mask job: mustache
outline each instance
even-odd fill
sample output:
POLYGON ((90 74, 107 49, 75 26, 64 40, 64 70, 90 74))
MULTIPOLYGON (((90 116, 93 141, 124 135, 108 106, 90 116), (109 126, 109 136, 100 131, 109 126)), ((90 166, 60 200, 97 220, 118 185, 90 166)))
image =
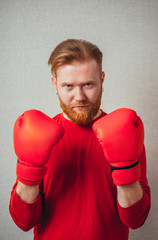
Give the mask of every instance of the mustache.
POLYGON ((80 107, 84 106, 89 107, 93 105, 90 101, 85 100, 77 103, 75 103, 70 105, 71 108, 76 107, 80 107))

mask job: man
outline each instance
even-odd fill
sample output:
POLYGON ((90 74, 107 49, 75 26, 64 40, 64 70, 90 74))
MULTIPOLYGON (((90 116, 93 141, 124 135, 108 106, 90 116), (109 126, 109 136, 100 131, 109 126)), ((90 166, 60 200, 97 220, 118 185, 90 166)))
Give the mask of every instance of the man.
POLYGON ((105 75, 102 69, 102 54, 98 47, 86 41, 74 39, 69 39, 59 44, 52 53, 48 62, 51 67, 53 85, 55 86, 63 113, 56 116, 52 119, 37 110, 29 110, 17 119, 14 128, 14 145, 16 154, 18 158, 17 165, 17 181, 12 190, 10 202, 10 212, 14 221, 22 230, 27 231, 34 227, 34 240, 44 239, 65 240, 124 240, 128 239, 129 228, 138 228, 143 224, 150 210, 150 189, 147 182, 146 173, 146 159, 145 154, 143 125, 141 120, 132 109, 119 109, 109 114, 104 113, 100 108, 103 85, 105 75))

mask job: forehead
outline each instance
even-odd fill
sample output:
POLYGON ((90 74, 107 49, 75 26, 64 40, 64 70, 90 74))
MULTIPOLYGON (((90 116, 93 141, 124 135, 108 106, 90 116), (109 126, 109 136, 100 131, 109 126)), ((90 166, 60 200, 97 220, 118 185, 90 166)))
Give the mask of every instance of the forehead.
POLYGON ((73 80, 74 78, 76 79, 81 78, 85 79, 94 78, 98 78, 99 76, 99 68, 97 63, 96 60, 92 59, 89 59, 81 62, 76 60, 69 64, 66 64, 59 67, 58 68, 56 72, 57 79, 61 80, 60 81, 69 79, 73 80))

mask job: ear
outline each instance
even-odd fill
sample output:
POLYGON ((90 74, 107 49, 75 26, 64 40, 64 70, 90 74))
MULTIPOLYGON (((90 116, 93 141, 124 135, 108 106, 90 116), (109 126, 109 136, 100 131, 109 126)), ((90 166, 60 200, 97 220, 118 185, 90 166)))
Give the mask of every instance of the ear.
POLYGON ((57 85, 57 81, 55 76, 53 74, 51 81, 52 79, 52 82, 56 89, 57 85))
POLYGON ((105 78, 105 74, 104 70, 101 74, 101 82, 103 83, 105 78))

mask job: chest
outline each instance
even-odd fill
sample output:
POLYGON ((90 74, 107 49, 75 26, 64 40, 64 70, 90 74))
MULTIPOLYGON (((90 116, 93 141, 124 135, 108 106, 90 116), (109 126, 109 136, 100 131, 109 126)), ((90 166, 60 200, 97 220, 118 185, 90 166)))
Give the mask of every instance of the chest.
POLYGON ((91 128, 87 129, 81 127, 76 128, 78 129, 69 128, 65 128, 65 133, 63 137, 55 147, 53 148, 51 156, 49 163, 49 168, 55 173, 61 172, 64 173, 74 171, 78 174, 83 174, 84 172, 88 173, 97 174, 105 173, 108 167, 101 147, 93 133, 94 132, 90 129, 91 128))

